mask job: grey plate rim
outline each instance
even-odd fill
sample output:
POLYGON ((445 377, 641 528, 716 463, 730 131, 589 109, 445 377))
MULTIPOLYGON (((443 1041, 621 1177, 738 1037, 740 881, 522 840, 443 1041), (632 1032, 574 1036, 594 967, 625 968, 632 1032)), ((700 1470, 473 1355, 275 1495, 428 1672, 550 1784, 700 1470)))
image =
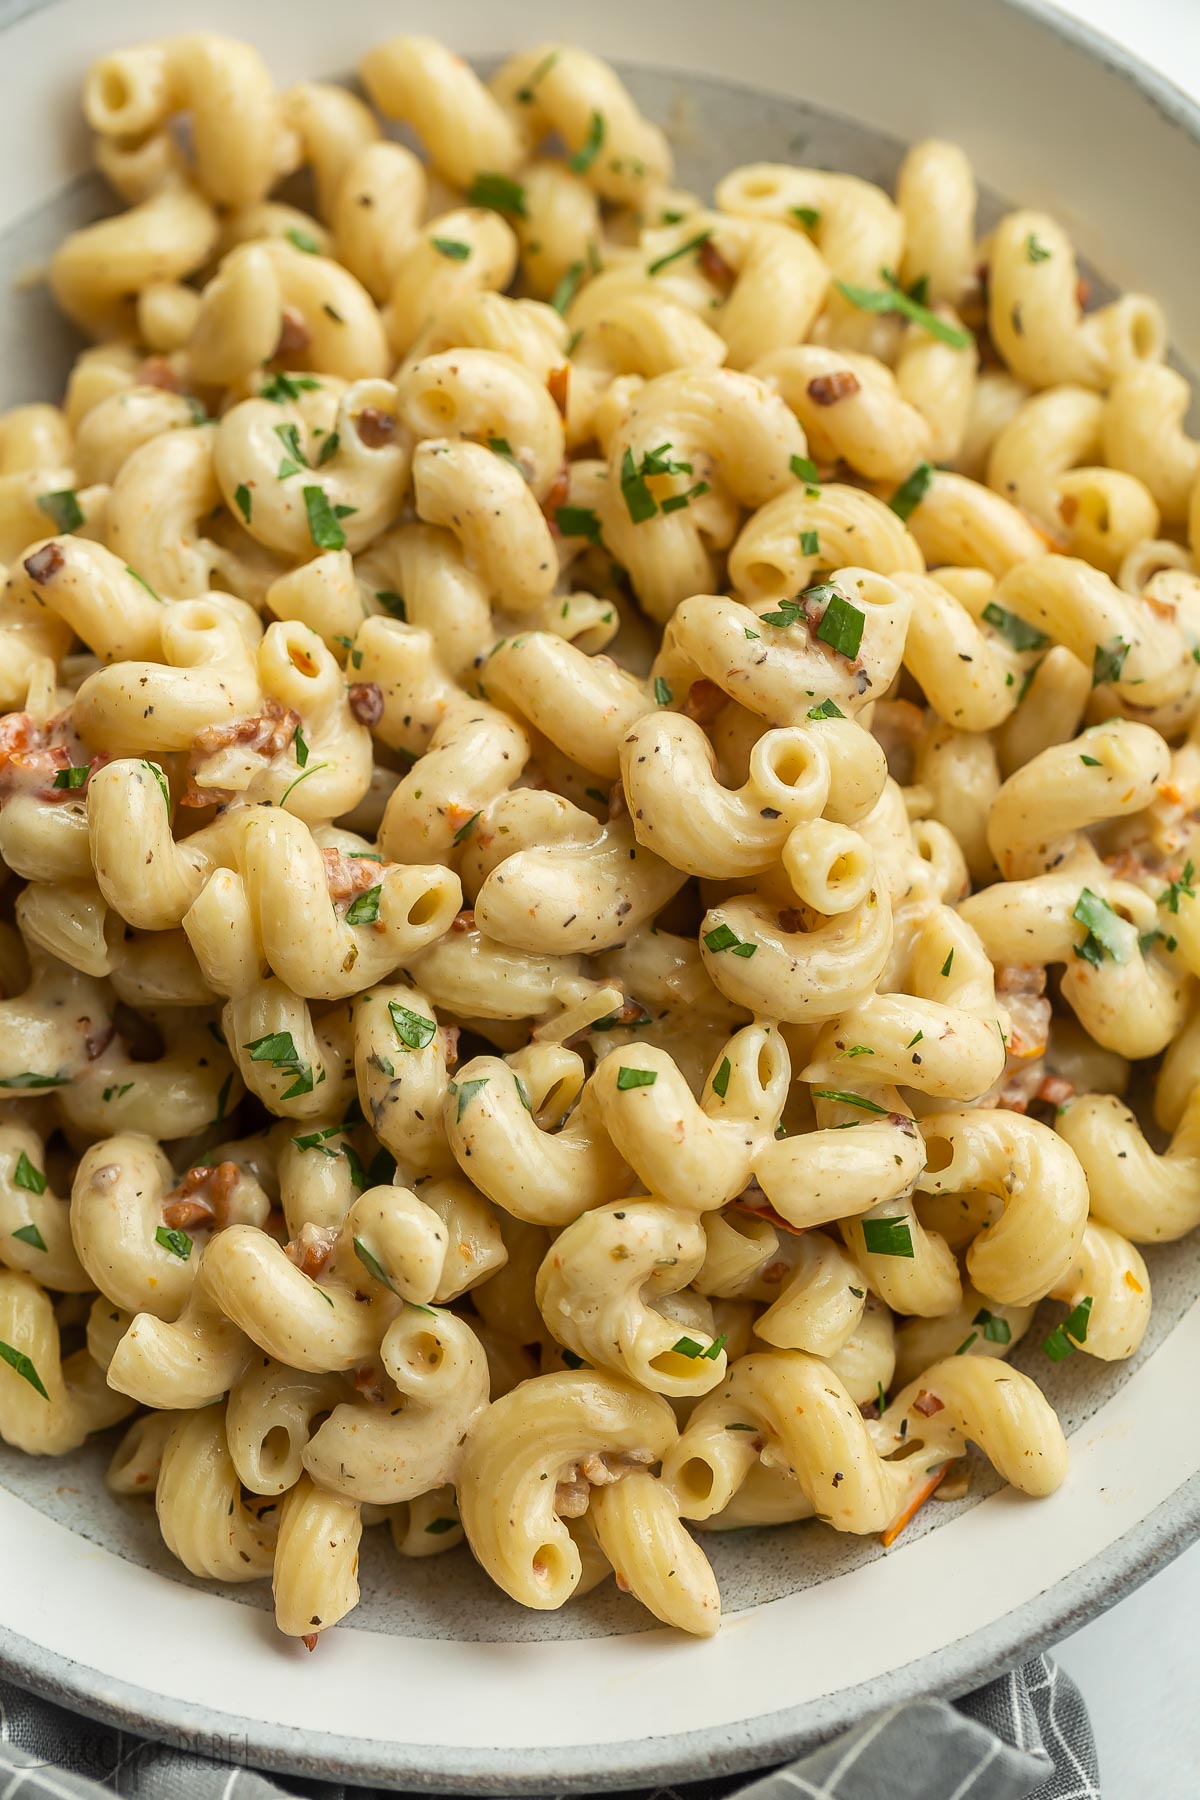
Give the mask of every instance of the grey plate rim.
MULTIPOLYGON (((245 1748, 244 1765, 314 1779, 340 1777, 357 1784, 438 1793, 509 1795, 607 1791, 717 1777, 783 1762, 883 1708, 922 1696, 953 1697, 999 1675, 1105 1612, 1200 1538, 1200 1471, 1104 1551, 1002 1619, 870 1682, 728 1726, 601 1745, 462 1752, 443 1746, 372 1743, 318 1731, 304 1733, 150 1693, 47 1650, 0 1624, 0 1672, 22 1687, 97 1721, 202 1754, 235 1742, 245 1748)), ((1133 86, 1200 146, 1200 104, 1101 32, 1039 0, 988 0, 988 4, 1016 13, 1133 86)), ((0 0, 0 29, 54 0, 0 0)))

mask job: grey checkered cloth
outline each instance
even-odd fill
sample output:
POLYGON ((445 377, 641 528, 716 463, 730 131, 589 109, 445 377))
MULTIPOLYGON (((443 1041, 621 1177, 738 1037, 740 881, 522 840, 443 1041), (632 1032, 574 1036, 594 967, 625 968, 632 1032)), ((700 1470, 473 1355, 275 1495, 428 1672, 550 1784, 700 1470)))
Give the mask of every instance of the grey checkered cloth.
MULTIPOLYGON (((954 1704, 930 1698, 896 1706, 792 1763, 748 1781, 744 1775, 679 1787, 646 1790, 634 1800, 718 1800, 736 1794, 739 1800, 1101 1800, 1096 1755, 1087 1709, 1071 1680, 1047 1658, 1039 1657, 954 1704)), ((107 1793, 140 1800, 380 1800, 380 1791, 268 1774, 190 1754, 92 1723, 0 1680, 0 1800, 98 1800, 107 1793)))

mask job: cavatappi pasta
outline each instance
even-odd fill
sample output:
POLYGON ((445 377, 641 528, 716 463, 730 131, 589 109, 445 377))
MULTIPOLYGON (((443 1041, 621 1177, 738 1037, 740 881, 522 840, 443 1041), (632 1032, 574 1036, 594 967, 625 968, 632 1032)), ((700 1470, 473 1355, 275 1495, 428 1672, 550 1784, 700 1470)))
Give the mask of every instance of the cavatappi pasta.
POLYGON ((1030 1331, 1049 1362, 1136 1353, 1152 1303, 1141 1246, 1200 1223, 1200 456, 1157 306, 1140 294, 1089 308, 1069 238, 1049 216, 1017 210, 980 241, 970 167, 950 144, 915 145, 891 196, 854 176, 764 163, 728 173, 710 204, 673 186, 671 148, 609 68, 576 48, 537 45, 483 81, 434 41, 398 36, 362 59, 363 99, 319 81, 281 92, 252 47, 200 33, 115 52, 91 69, 83 96, 99 165, 127 209, 69 236, 48 271, 56 302, 89 337, 61 400, 0 415, 0 859, 0 1436, 28 1454, 60 1454, 125 1419, 109 1486, 153 1496, 166 1545, 197 1576, 271 1581, 280 1629, 310 1645, 357 1604, 361 1532, 386 1522, 401 1557, 468 1549, 515 1601, 552 1609, 609 1575, 666 1624, 707 1635, 721 1614, 704 1532, 808 1518, 889 1542, 974 1443, 1015 1488, 1045 1495, 1066 1475, 1065 1436, 1039 1386, 1005 1359, 1030 1331), (1160 1154, 1123 1098, 1139 1062, 1170 1145, 1160 1154))

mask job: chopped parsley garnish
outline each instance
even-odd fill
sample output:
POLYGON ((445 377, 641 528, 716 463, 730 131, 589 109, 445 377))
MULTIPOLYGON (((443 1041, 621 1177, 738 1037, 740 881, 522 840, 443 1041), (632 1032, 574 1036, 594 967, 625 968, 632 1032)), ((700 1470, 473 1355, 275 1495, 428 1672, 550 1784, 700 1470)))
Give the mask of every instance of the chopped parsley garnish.
POLYGON ((657 1071, 633 1068, 622 1065, 618 1070, 616 1085, 618 1091, 626 1091, 653 1086, 657 1079, 657 1071))
POLYGON ((161 598, 148 581, 131 566, 125 564, 125 572, 141 586, 153 599, 161 604, 161 598))
POLYGON ((59 533, 70 533, 78 530, 84 522, 85 516, 75 491, 69 489, 48 492, 39 496, 36 502, 38 510, 51 519, 59 533))
POLYGON ((812 459, 794 454, 789 457, 789 466, 793 474, 808 485, 808 497, 815 497, 819 492, 819 477, 816 464, 812 459))
POLYGON ((584 264, 577 261, 569 265, 556 285, 550 299, 551 306, 561 317, 565 314, 574 299, 584 275, 584 264))
POLYGON ((355 1236, 352 1241, 355 1254, 371 1276, 392 1292, 397 1292, 387 1272, 380 1261, 368 1248, 361 1239, 355 1236))
POLYGON ((833 285, 849 303, 862 310, 874 313, 898 313, 940 341, 954 348, 966 348, 974 342, 971 333, 940 318, 908 293, 885 271, 880 271, 888 285, 882 289, 868 289, 836 280, 833 285))
POLYGON ((300 442, 298 426, 294 423, 285 423, 273 427, 274 432, 280 439, 287 453, 287 459, 281 466, 278 479, 283 479, 285 470, 289 474, 308 466, 308 459, 300 442))
POLYGON ((65 1076, 48 1075, 26 1070, 11 1077, 0 1079, 0 1088, 28 1090, 57 1087, 69 1084, 70 1078, 65 1076))
POLYGON ((53 778, 52 787, 58 790, 75 790, 81 788, 86 784, 90 771, 90 764, 65 768, 58 771, 53 778))
POLYGON ((912 1039, 909 1040, 905 1047, 906 1049, 914 1047, 923 1040, 923 1031, 919 1029, 912 1039))
POLYGON ((742 958, 748 958, 754 955, 758 946, 740 939, 728 924, 723 923, 704 934, 703 940, 706 947, 714 954, 729 951, 742 958))
POLYGON ((731 1065, 729 1057, 725 1057, 722 1061, 717 1072, 712 1081, 713 1092, 723 1100, 727 1095, 731 1072, 731 1065))
POLYGON ((273 376, 259 391, 259 397, 279 404, 299 398, 301 392, 319 390, 322 384, 313 377, 303 375, 295 376, 280 372, 273 376))
POLYGON ((599 111, 592 111, 588 134, 582 146, 567 158, 567 166, 575 174, 584 174, 592 166, 603 145, 605 137, 605 119, 599 111))
POLYGON ((294 227, 287 230, 284 235, 289 242, 298 250, 306 254, 319 255, 321 247, 317 239, 310 233, 294 227))
POLYGON ((799 533, 801 551, 804 556, 817 556, 820 550, 819 533, 814 530, 806 530, 799 533))
POLYGON ((794 206, 789 209, 790 214, 797 219, 809 230, 814 230, 819 223, 821 216, 819 209, 806 206, 794 206))
POLYGON ((667 706, 672 702, 673 696, 670 685, 662 676, 654 678, 653 689, 655 701, 658 706, 667 706))
POLYGON ((1126 658, 1131 647, 1127 641, 1117 637, 1109 645, 1099 645, 1095 647, 1093 659, 1092 682, 1093 687, 1107 683, 1119 681, 1126 658))
POLYGON ((469 204, 511 214, 521 218, 528 217, 524 186, 504 174, 484 172, 477 175, 467 195, 469 204))
POLYGON ((865 624, 865 615, 847 599, 835 592, 828 603, 824 614, 816 630, 816 637, 827 644, 837 653, 852 661, 857 657, 865 624))
POLYGON ((872 1048, 862 1044, 849 1047, 844 1054, 849 1058, 854 1058, 864 1055, 871 1055, 875 1053, 872 1048))
POLYGON ((952 970, 954 955, 954 948, 952 947, 948 953, 940 972, 943 978, 948 978, 952 970))
POLYGON ((1127 961, 1125 922, 1103 898, 1086 887, 1082 890, 1071 917, 1088 928, 1083 944, 1075 946, 1075 955, 1097 967, 1101 965, 1106 954, 1119 963, 1127 961))
POLYGON ((561 534, 566 537, 581 537, 597 547, 602 547, 601 527, 599 519, 594 509, 575 506, 564 506, 556 509, 555 521, 561 534))
POLYGON ((813 1088, 811 1092, 813 1097, 849 1105, 871 1113, 886 1116, 889 1109, 864 1097, 849 1092, 813 1088))
POLYGON ((34 1222, 12 1232, 13 1238, 47 1254, 47 1246, 38 1227, 34 1222))
POLYGON ((957 1348, 954 1353, 957 1357, 966 1353, 977 1340, 978 1336, 978 1332, 972 1331, 969 1335, 957 1348))
POLYGON ((888 502, 890 509, 902 520, 906 521, 926 496, 935 472, 931 464, 923 460, 895 491, 888 502))
POLYGON ((1062 1323, 1056 1326, 1043 1342, 1042 1350, 1052 1362, 1062 1361, 1086 1341, 1093 1297, 1085 1296, 1062 1323))
POLYGON ((481 812, 477 811, 460 827, 454 832, 453 841, 454 845, 461 845, 472 832, 481 816, 481 812))
POLYGON ((449 1517, 440 1517, 435 1519, 423 1529, 428 1534, 441 1535, 459 1528, 460 1520, 449 1517))
MULTIPOLYGON (((620 481, 622 494, 632 522, 640 524, 655 516, 659 506, 648 486, 647 477, 692 472, 692 464, 669 458, 670 444, 666 443, 643 454, 640 465, 634 462, 632 451, 627 447, 622 458, 620 481)), ((686 493, 667 497, 661 504, 662 513, 668 514, 686 506, 692 498, 708 491, 708 484, 702 481, 694 484, 686 493)))
POLYGON ((170 815, 170 791, 164 773, 159 766, 145 759, 141 759, 143 767, 151 773, 160 788, 168 815, 170 815))
POLYGON ((252 517, 252 499, 250 491, 245 483, 239 483, 235 490, 235 501, 245 523, 249 524, 252 517))
MULTIPOLYGON (((281 1099, 288 1099, 312 1092, 314 1087, 312 1065, 300 1060, 291 1031, 277 1031, 243 1044, 242 1048, 248 1050, 252 1061, 266 1063, 295 1077, 293 1085, 282 1094, 281 1099)), ((324 1082, 325 1077, 323 1072, 320 1080, 324 1082)))
POLYGON ((340 435, 335 430, 326 436, 320 448, 316 461, 316 467, 320 468, 327 464, 337 453, 340 446, 340 435))
POLYGON ((435 236, 431 240, 434 249, 449 260, 462 262, 468 259, 471 253, 471 245, 462 241, 435 236))
POLYGON ((387 1006, 396 1035, 406 1049, 417 1050, 426 1047, 434 1038, 437 1028, 435 1021, 408 1009, 392 1000, 387 1006))
POLYGON ((193 1245, 193 1241, 189 1234, 180 1229, 159 1226, 155 1233, 155 1239, 158 1244, 181 1261, 188 1261, 193 1245))
POLYGON ((683 244, 654 260, 647 268, 647 274, 652 277, 674 262, 700 249, 711 239, 712 233, 711 229, 706 229, 683 244))
POLYGON ((43 1399, 49 1401, 49 1396, 31 1359, 23 1352, 0 1340, 0 1358, 37 1391, 43 1399))
POLYGON ((1087 755, 1080 752, 1080 760, 1085 766, 1094 767, 1103 767, 1101 760, 1087 755))
POLYGON ((1019 617, 993 602, 989 602, 983 609, 982 618, 1003 636, 1012 647, 1019 652, 1041 649, 1050 641, 1042 632, 1019 617))
POLYGON ((889 1218, 863 1219, 862 1224, 864 1243, 867 1253, 910 1258, 915 1257, 908 1220, 904 1217, 889 1218))
POLYGON ((527 105, 533 103, 536 88, 544 77, 559 59, 561 52, 553 49, 540 61, 531 74, 527 83, 516 91, 516 101, 527 105))
POLYGON ((47 1179, 44 1173, 33 1164, 23 1150, 18 1157, 13 1178, 16 1187, 39 1195, 45 1192, 47 1185, 47 1179))
POLYGON ((1012 1332, 1008 1320, 993 1313, 988 1308, 982 1308, 973 1318, 972 1323, 982 1328, 984 1337, 987 1341, 1005 1344, 1011 1343, 1012 1332))
POLYGON ((312 1133, 291 1138, 292 1145, 303 1153, 316 1148, 324 1155, 333 1159, 339 1151, 328 1148, 327 1140, 344 1133, 347 1129, 347 1125, 342 1123, 312 1133))
POLYGON ((841 720, 845 716, 839 707, 831 699, 827 699, 808 710, 807 718, 812 721, 827 720, 836 718, 841 720))
POLYGON ((1157 905, 1166 905, 1171 913, 1178 914, 1180 899, 1185 896, 1191 898, 1195 898, 1195 867, 1189 859, 1185 864, 1180 877, 1170 882, 1167 888, 1158 898, 1157 905))
POLYGON ((783 629, 789 628, 802 621, 806 617, 800 600, 782 599, 777 611, 760 615, 760 621, 783 629))
POLYGON ((1032 263, 1037 263, 1051 258, 1052 252, 1038 241, 1034 233, 1030 232, 1027 237, 1025 246, 1026 250, 1027 260, 1032 263))
POLYGON ((458 1101, 456 1121, 461 1123, 466 1105, 482 1088, 488 1085, 490 1077, 472 1079, 463 1083, 450 1082, 448 1091, 452 1094, 457 1095, 458 1101))
POLYGON ((339 522, 338 510, 332 507, 323 489, 315 485, 306 485, 302 491, 306 509, 310 538, 315 547, 326 550, 342 550, 345 546, 346 538, 339 522))
POLYGON ((310 751, 303 734, 302 727, 297 725, 294 735, 293 743, 297 765, 302 768, 306 767, 309 759, 310 751))
POLYGON ((401 595, 389 590, 375 592, 375 599, 391 616, 395 617, 403 622, 407 622, 407 609, 405 600, 401 595))
MULTIPOLYGON (((119 1100, 131 1089, 134 1084, 130 1082, 118 1086, 114 1085, 105 1088, 102 1092, 102 1100, 106 1103, 110 1102, 114 1097, 119 1100)), ((232 1081, 232 1074, 227 1079, 222 1093, 226 1095, 232 1081)), ((217 1121, 220 1122, 220 1113, 217 1121)))
POLYGON ((672 1351, 693 1360, 699 1358, 715 1361, 723 1350, 727 1340, 727 1334, 722 1334, 705 1348, 689 1336, 682 1336, 672 1347, 672 1351))
POLYGON ((372 923, 378 921, 382 883, 366 890, 355 899, 345 915, 347 924, 356 925, 372 923))

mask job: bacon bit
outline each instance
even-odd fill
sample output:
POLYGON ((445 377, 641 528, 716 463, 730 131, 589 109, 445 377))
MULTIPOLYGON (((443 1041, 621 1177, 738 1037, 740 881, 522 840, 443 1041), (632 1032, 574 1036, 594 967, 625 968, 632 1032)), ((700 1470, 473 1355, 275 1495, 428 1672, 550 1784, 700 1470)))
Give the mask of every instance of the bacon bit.
POLYGON ((1069 527, 1073 526, 1078 515, 1079 509, 1079 501, 1076 495, 1066 494, 1059 501, 1057 510, 1064 523, 1069 527))
POLYGON ((786 933, 797 933, 801 931, 803 924, 803 917, 797 908, 788 908, 779 912, 777 916, 779 928, 786 933))
POLYGON ((1043 1078, 1037 1090, 1037 1098, 1056 1107, 1061 1107, 1074 1096, 1076 1090, 1073 1083, 1061 1075, 1049 1074, 1043 1078))
POLYGON ((144 359, 135 372, 134 381, 135 385, 152 387, 177 394, 183 392, 181 378, 165 357, 156 355, 144 359))
POLYGON ((269 759, 287 749, 301 723, 300 715, 268 695, 264 701, 262 713, 225 724, 219 724, 203 727, 192 741, 191 761, 210 756, 228 747, 240 745, 269 759))
POLYGON ((359 439, 367 448, 376 449, 386 446, 393 439, 397 426, 397 419, 391 414, 377 407, 365 407, 353 420, 359 439))
POLYGON ((89 1061, 93 1061, 99 1058, 112 1042, 116 1034, 115 1027, 109 1023, 95 1028, 85 1037, 84 1044, 85 1052, 89 1061))
POLYGON ((464 908, 457 913, 450 926, 450 932, 464 934, 475 930, 475 916, 472 908, 464 908))
POLYGON ((321 852, 330 899, 338 901, 354 898, 377 883, 380 875, 380 864, 333 847, 324 847, 321 852))
POLYGON ((774 1261, 761 1270, 759 1279, 766 1285, 776 1285, 783 1281, 789 1271, 789 1264, 785 1261, 774 1261))
POLYGON ((1134 1292, 1140 1295, 1145 1291, 1144 1287, 1129 1270, 1124 1272, 1124 1281, 1134 1292))
POLYGON ((807 393, 816 404, 825 408, 859 392, 861 385, 856 375, 851 370, 843 370, 811 379, 807 385, 807 393))
POLYGON ((945 1478, 952 1465, 948 1462, 931 1475, 899 1517, 881 1536, 881 1544, 886 1548, 892 1544, 915 1515, 920 1508, 931 1496, 945 1478))
POLYGON ((565 505, 569 499, 570 481, 568 465, 564 462, 542 504, 542 511, 551 523, 552 530, 558 530, 555 514, 557 509, 565 505))
POLYGON ((65 559, 60 545, 52 540, 25 560, 23 565, 30 578, 39 585, 43 585, 64 566, 65 559))
POLYGON ((337 1227, 320 1227, 306 1221, 300 1231, 285 1247, 285 1252, 291 1262, 300 1269, 302 1273, 314 1279, 323 1270, 333 1251, 338 1234, 337 1227))
POLYGON ((1144 603, 1156 616, 1169 622, 1173 622, 1177 616, 1177 605, 1175 601, 1166 597, 1145 592, 1140 596, 1144 603))
POLYGON ((546 380, 546 387, 562 418, 566 418, 568 410, 570 367, 569 362, 550 371, 546 380))
POLYGON ((758 1184, 752 1183, 746 1191, 730 1203, 735 1208, 751 1216, 764 1219, 774 1227, 794 1236, 805 1236, 805 1228, 797 1227, 781 1216, 763 1196, 761 1203, 747 1197, 758 1184))
POLYGON ((307 350, 311 342, 311 334, 303 316, 297 309, 285 306, 282 310, 280 334, 273 355, 273 360, 307 350))
POLYGON ((683 709, 686 716, 703 727, 707 727, 715 721, 727 702, 727 696, 718 685, 705 677, 692 683, 683 709))
POLYGON ((303 1634, 301 1640, 310 1653, 314 1651, 317 1646, 319 1634, 315 1632, 311 1633, 303 1634))
POLYGON ((350 684, 348 691, 348 702, 351 713, 357 722, 369 728, 377 726, 382 718, 384 709, 384 701, 381 686, 373 681, 350 684))
POLYGON ((456 834, 476 816, 475 811, 456 803, 451 803, 445 810, 445 820, 451 831, 456 834))
POLYGON ((944 1403, 935 1395, 921 1388, 913 1405, 913 1410, 926 1417, 930 1417, 944 1409, 944 1403))
POLYGON ((731 290, 737 278, 737 272, 727 261, 711 238, 706 238, 700 247, 698 261, 702 273, 714 285, 726 292, 731 290))
POLYGON ((163 1219, 168 1226, 186 1228, 193 1225, 215 1223, 222 1229, 229 1223, 229 1205, 242 1173, 240 1165, 230 1158, 217 1165, 197 1165, 188 1170, 173 1189, 163 1199, 163 1219))

